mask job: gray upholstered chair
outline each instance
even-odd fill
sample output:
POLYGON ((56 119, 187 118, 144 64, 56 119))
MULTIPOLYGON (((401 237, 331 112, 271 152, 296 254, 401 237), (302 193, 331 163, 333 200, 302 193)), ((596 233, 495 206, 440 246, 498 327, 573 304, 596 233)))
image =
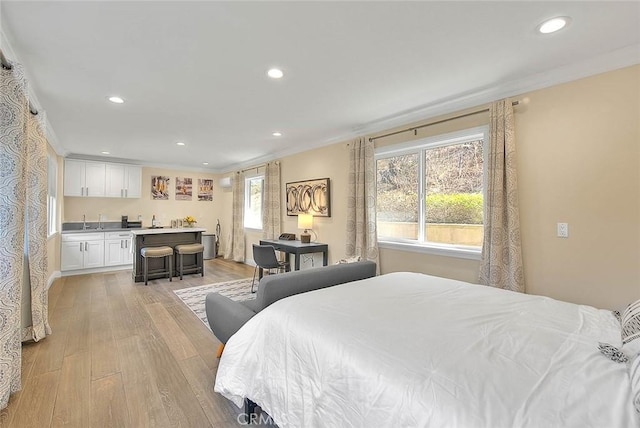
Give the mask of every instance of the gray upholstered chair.
POLYGON ((276 256, 274 247, 270 245, 261 245, 253 244, 253 258, 256 265, 255 267, 252 281, 251 292, 254 293, 254 287, 257 269, 267 269, 269 272, 273 269, 282 272, 289 269, 289 263, 285 261, 279 261, 276 256))

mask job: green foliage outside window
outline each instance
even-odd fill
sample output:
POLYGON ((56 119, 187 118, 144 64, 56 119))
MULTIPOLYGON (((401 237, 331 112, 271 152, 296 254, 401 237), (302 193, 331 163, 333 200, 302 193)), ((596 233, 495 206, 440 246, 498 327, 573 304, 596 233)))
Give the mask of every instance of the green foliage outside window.
MULTIPOLYGON (((426 215, 427 223, 474 224, 483 224, 483 195, 479 193, 456 193, 454 194, 434 194, 426 196, 426 215)), ((396 222, 418 222, 416 210, 418 195, 414 193, 405 193, 399 190, 379 193, 377 199, 378 220, 396 222)))
POLYGON ((426 213, 427 223, 442 223, 465 224, 483 224, 483 195, 479 193, 459 193, 455 194, 435 194, 426 196, 426 213))

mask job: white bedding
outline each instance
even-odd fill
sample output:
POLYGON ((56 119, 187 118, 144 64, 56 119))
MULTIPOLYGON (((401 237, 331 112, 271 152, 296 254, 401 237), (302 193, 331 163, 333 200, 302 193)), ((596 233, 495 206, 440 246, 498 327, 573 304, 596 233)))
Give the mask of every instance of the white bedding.
POLYGON ((600 354, 597 346, 599 341, 621 346, 620 325, 610 311, 414 273, 394 273, 299 295, 278 301, 255 316, 227 342, 218 368, 215 389, 241 407, 244 397, 249 397, 271 415, 279 427, 571 427, 635 427, 640 425, 631 401, 630 382, 625 364, 615 363, 600 354))

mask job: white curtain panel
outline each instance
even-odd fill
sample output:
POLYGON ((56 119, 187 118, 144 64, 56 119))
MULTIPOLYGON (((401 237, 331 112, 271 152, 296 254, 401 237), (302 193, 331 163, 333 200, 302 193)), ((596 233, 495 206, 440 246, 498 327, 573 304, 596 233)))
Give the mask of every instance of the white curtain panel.
POLYGON ((374 143, 366 138, 360 138, 349 144, 349 170, 347 214, 346 257, 358 257, 376 262, 379 270, 379 260, 376 221, 376 177, 374 155, 374 143))
POLYGON ((44 112, 39 112, 38 115, 28 115, 27 128, 26 197, 27 251, 29 274, 29 283, 23 286, 30 288, 30 304, 25 305, 30 309, 30 318, 22 330, 22 341, 32 340, 37 341, 52 333, 48 322, 47 257, 47 222, 48 160, 45 118, 44 112))
POLYGON ((262 220, 263 224, 263 238, 268 239, 275 239, 279 237, 281 233, 281 180, 280 165, 278 161, 267 163, 265 169, 264 187, 262 220))
POLYGON ((233 194, 232 209, 232 229, 227 244, 225 252, 225 258, 240 262, 244 262, 245 258, 245 245, 244 222, 244 208, 245 186, 245 180, 244 173, 237 171, 233 178, 232 189, 233 194))
POLYGON ((484 237, 479 279, 480 283, 513 291, 524 292, 525 286, 521 248, 516 167, 516 154, 512 100, 506 99, 492 103, 490 107, 490 125, 489 138, 488 171, 486 187, 484 237))
POLYGON ((21 303, 25 226, 24 222, 26 206, 26 178, 25 173, 27 161, 27 123, 29 112, 24 72, 20 64, 14 64, 11 70, 0 69, 0 313, 1 317, 0 328, 0 392, 0 409, 7 406, 10 395, 21 389, 21 326, 20 307, 21 303))

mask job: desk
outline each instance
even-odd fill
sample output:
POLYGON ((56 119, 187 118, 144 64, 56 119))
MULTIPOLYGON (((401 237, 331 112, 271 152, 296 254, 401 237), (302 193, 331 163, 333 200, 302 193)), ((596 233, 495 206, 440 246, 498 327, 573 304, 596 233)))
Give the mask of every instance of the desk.
POLYGON ((264 239, 260 241, 260 245, 271 245, 278 251, 286 253, 287 255, 292 254, 295 256, 294 269, 299 271, 300 267, 300 254, 323 252, 323 266, 327 266, 328 262, 328 245, 320 243, 303 243, 298 240, 274 240, 264 239))

